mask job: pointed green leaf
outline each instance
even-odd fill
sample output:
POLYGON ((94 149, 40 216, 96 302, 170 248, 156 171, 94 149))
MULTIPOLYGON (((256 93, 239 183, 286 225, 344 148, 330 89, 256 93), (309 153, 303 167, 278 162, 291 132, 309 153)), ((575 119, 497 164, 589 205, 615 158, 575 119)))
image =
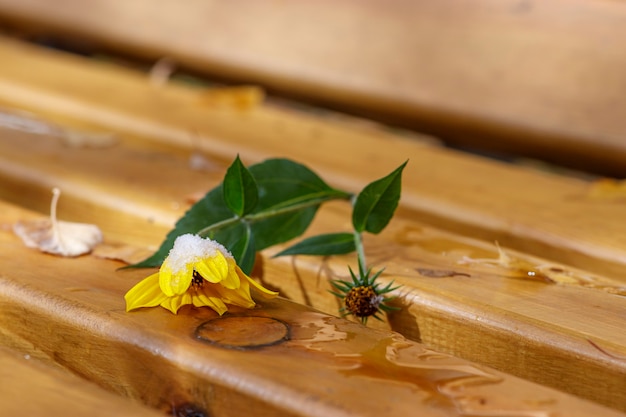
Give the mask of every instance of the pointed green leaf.
POLYGON ((261 163, 251 166, 250 171, 258 184, 260 201, 254 212, 266 211, 270 208, 274 210, 308 202, 314 200, 319 200, 320 203, 327 200, 340 198, 347 199, 352 196, 348 193, 330 187, 315 173, 305 166, 287 159, 270 159, 261 163))
POLYGON ((242 163, 238 155, 227 171, 223 182, 224 200, 226 204, 234 213, 240 217, 252 211, 255 207, 258 201, 258 189, 254 178, 248 170, 242 163))
POLYGON ((286 159, 270 159, 250 167, 250 171, 256 180, 259 192, 259 200, 255 210, 246 218, 251 222, 257 251, 294 238, 300 235, 306 230, 313 219, 320 204, 333 199, 350 199, 350 194, 330 187, 318 176, 305 166, 286 159))
POLYGON ((251 224, 256 243, 257 250, 262 250, 273 245, 285 242, 299 236, 304 233, 312 221, 317 211, 319 204, 305 209, 301 209, 265 219, 251 224))
POLYGON ((358 195, 354 204, 352 220, 354 229, 360 233, 364 231, 376 234, 383 230, 391 219, 397 207, 400 198, 401 188, 401 177, 402 171, 408 162, 406 162, 388 175, 367 185, 358 195))
POLYGON ((275 257, 289 255, 321 255, 319 256, 345 254, 353 252, 355 249, 354 237, 352 233, 331 233, 310 237, 286 249, 275 255, 275 257))
POLYGON ((292 239, 302 234, 308 227, 313 219, 320 204, 333 199, 349 199, 351 194, 331 188, 315 174, 303 165, 284 159, 271 159, 250 167, 249 171, 257 185, 258 197, 255 207, 246 204, 244 195, 243 217, 237 217, 235 213, 242 211, 237 206, 234 211, 225 201, 226 196, 222 185, 217 186, 190 208, 169 233, 157 252, 145 260, 130 267, 156 267, 161 265, 177 237, 186 233, 192 233, 211 238, 221 243, 235 255, 238 263, 243 263, 246 269, 241 266, 244 271, 248 271, 247 266, 253 264, 255 252, 276 244, 292 239), (249 214, 246 210, 252 210, 249 214))

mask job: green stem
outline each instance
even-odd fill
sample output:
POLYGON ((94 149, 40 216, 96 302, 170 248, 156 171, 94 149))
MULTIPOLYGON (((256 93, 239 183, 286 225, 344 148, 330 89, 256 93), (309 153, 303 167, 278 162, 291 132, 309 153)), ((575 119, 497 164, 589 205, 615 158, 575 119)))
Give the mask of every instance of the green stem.
MULTIPOLYGON (((366 259, 362 240, 362 236, 360 232, 356 230, 354 230, 353 234, 356 253, 357 253, 357 257, 359 270, 359 278, 362 279, 366 276, 367 266, 366 259)), ((357 196, 353 195, 351 199, 351 204, 354 211, 354 208, 357 196)))
POLYGON ((327 196, 309 200, 299 203, 278 208, 262 211, 258 213, 246 215, 242 217, 237 216, 220 221, 202 229, 198 233, 198 235, 206 237, 213 231, 241 222, 247 222, 251 224, 269 218, 319 205, 327 201, 333 200, 350 198, 350 195, 342 194, 333 197, 329 197, 327 196))
POLYGON ((359 270, 359 274, 361 279, 365 277, 367 269, 366 266, 367 265, 365 255, 364 248, 362 240, 362 235, 355 230, 353 234, 354 238, 355 247, 357 255, 359 270))
POLYGON ((238 216, 236 216, 231 218, 220 221, 202 229, 197 233, 200 236, 205 237, 209 236, 212 231, 221 229, 221 228, 229 226, 238 222, 242 219, 238 216))

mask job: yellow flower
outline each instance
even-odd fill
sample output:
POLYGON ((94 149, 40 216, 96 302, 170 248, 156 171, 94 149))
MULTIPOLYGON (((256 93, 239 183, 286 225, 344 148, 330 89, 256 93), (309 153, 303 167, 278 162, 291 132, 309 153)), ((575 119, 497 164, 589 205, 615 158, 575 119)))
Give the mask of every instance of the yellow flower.
POLYGON ((161 306, 176 314, 181 306, 191 304, 197 307, 208 306, 221 315, 228 310, 226 304, 250 308, 254 307, 255 303, 251 297, 250 290, 251 286, 257 289, 260 295, 270 298, 279 294, 265 288, 250 278, 241 270, 228 250, 218 242, 195 235, 187 234, 178 237, 159 271, 141 281, 125 294, 126 312, 139 308, 161 306))

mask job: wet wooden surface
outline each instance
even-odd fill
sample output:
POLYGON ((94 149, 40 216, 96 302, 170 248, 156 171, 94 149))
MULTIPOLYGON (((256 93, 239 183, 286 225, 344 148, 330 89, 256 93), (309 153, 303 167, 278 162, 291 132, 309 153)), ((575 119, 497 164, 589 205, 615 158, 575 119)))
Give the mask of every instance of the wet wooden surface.
POLYGON ((43 0, 0 1, 0 15, 10 27, 25 28, 42 36, 69 35, 79 47, 92 43, 153 60, 166 56, 189 68, 233 80, 262 83, 274 89, 428 130, 458 144, 514 151, 625 175, 626 150, 623 139, 626 129, 622 120, 626 103, 621 93, 626 87, 626 58, 621 49, 626 40, 626 8, 622 2, 606 0, 555 0, 548 2, 525 0, 482 0, 469 3, 457 0, 394 1, 274 2, 267 4, 251 0, 235 3, 205 0, 181 3, 174 0, 162 1, 158 7, 145 0, 92 1, 60 0, 54 3, 43 0))
MULTIPOLYGON (((0 100, 7 106, 46 115, 47 120, 61 122, 70 119, 74 129, 107 133, 111 131, 152 141, 172 145, 178 158, 187 158, 192 153, 207 153, 212 164, 204 167, 213 178, 221 177, 224 166, 239 152, 248 164, 270 157, 285 156, 304 162, 330 182, 340 187, 357 190, 367 181, 390 171, 408 158, 410 167, 404 175, 403 208, 408 215, 449 230, 491 241, 497 240, 504 246, 622 279, 626 262, 626 224, 620 221, 626 197, 619 187, 598 193, 596 183, 507 165, 423 144, 415 140, 363 121, 339 120, 330 113, 324 118, 272 105, 257 106, 247 109, 208 106, 202 103, 208 90, 173 85, 160 89, 151 84, 146 75, 108 65, 35 48, 3 38, 0 49, 4 64, 0 79, 0 100), (37 71, 42 66, 47 68, 46 72, 37 71)), ((154 203, 165 211, 158 214, 144 203, 142 209, 169 225, 178 213, 165 206, 180 204, 183 199, 180 195, 176 201, 154 203)), ((172 169, 166 172, 152 172, 162 181, 171 177, 174 184, 180 172, 172 169)), ((85 154, 83 160, 98 160, 93 154, 85 154)), ((135 210, 125 204, 119 204, 123 210, 135 210)), ((108 199, 103 201, 109 206, 116 204, 108 199)))
POLYGON ((18 354, 0 347, 0 414, 7 416, 89 416, 93 417, 114 415, 121 416, 155 417, 164 415, 140 404, 136 401, 132 401, 113 394, 68 372, 63 372, 59 369, 44 365, 35 359, 29 354, 18 354))
MULTIPOLYGON (((264 416, 422 415, 427 416, 488 415, 500 416, 521 415, 616 416, 622 414, 469 362, 430 350, 395 333, 367 328, 283 299, 264 302, 252 310, 233 308, 221 319, 210 309, 184 308, 177 316, 157 307, 129 314, 124 311, 123 293, 146 274, 143 270, 117 270, 121 263, 89 255, 74 259, 56 257, 23 247, 15 235, 3 227, 0 233, 0 258, 4 271, 0 280, 0 327, 28 343, 63 367, 116 393, 138 400, 165 412, 184 409, 213 416, 237 416, 249 414, 264 416), (221 331, 217 333, 211 330, 217 320, 221 331), (258 330, 264 335, 259 345, 258 330)), ((32 215, 17 207, 1 203, 3 224, 32 215)), ((19 372, 14 379, 26 383, 27 374, 19 372)), ((90 407, 89 403, 76 398, 81 407, 90 407)), ((3 398, 2 402, 11 404, 10 398, 3 398)))
MULTIPOLYGON (((3 104, 0 147, 2 266, 2 329, 13 348, 40 355, 116 392, 136 398, 160 409, 190 402, 221 415, 239 415, 247 411, 340 415, 345 407, 365 415, 382 413, 387 405, 403 416, 419 403, 425 416, 483 411, 537 415, 555 410, 566 415, 606 413, 508 376, 500 383, 482 373, 485 365, 626 411, 623 383, 626 377, 625 307, 622 226, 618 217, 623 204, 620 194, 593 194, 594 184, 461 155, 356 120, 304 113, 267 104, 216 108, 206 105, 206 91, 180 86, 151 86, 146 75, 5 41, 0 44, 0 55, 6 63, 0 75, 0 100, 3 104), (336 315, 337 302, 328 292, 328 279, 345 276, 350 256, 322 260, 306 257, 271 259, 274 249, 264 252, 262 280, 301 305, 279 300, 251 312, 237 312, 238 318, 258 313, 265 324, 274 319, 286 323, 296 337, 252 355, 193 340, 199 326, 214 318, 210 312, 201 311, 175 317, 162 310, 123 314, 123 293, 147 271, 115 271, 122 264, 89 256, 73 260, 55 258, 21 247, 9 227, 17 219, 47 212, 52 185, 63 189, 58 213, 62 219, 95 223, 103 229, 106 243, 95 254, 123 249, 148 254, 194 199, 217 184, 236 152, 249 164, 271 156, 288 156, 308 164, 334 185, 356 190, 409 157, 401 210, 384 234, 365 241, 368 258, 377 266, 387 266, 383 279, 404 284, 397 303, 400 309, 381 330, 371 330, 312 311, 311 307, 336 315), (389 328, 435 349, 470 359, 480 366, 441 356, 443 374, 421 369, 434 357, 419 345, 388 333, 389 328), (502 243, 511 259, 507 265, 496 264, 495 238, 502 243), (473 392, 468 382, 478 374, 457 374, 460 366, 478 370, 480 383, 473 392), (395 400, 377 405, 369 393, 391 391, 395 400), (347 392, 363 385, 370 388, 346 406, 347 392), (465 381, 463 398, 447 384, 452 377, 465 381), (512 247, 543 255, 542 259, 508 249, 512 247), (99 139, 111 136, 110 144, 98 148, 99 139), (302 375, 294 385, 285 384, 295 375, 302 375), (80 340, 85 350, 72 348, 80 340), (68 140, 83 137, 82 145, 68 140), (468 259, 489 258, 479 264, 468 259), (243 408, 228 409, 234 401, 243 408), (394 354, 379 355, 386 348, 394 354)), ((349 208, 332 203, 320 212, 311 233, 349 228, 349 208)), ((210 326, 199 332, 211 341, 210 326)))

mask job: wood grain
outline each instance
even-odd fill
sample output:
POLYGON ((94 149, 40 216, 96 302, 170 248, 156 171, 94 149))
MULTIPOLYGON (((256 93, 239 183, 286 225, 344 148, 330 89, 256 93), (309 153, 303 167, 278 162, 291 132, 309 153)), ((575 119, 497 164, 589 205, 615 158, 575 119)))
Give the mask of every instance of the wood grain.
MULTIPOLYGON (((74 259, 53 257, 23 247, 10 232, 0 231, 0 258, 5 269, 0 279, 0 326, 36 345, 64 367, 111 390, 163 410, 187 408, 213 416, 268 415, 318 416, 376 416, 384 414, 433 416, 478 414, 499 415, 525 415, 616 416, 620 413, 465 361, 429 350, 396 334, 366 328, 360 325, 320 313, 282 299, 263 303, 254 310, 233 310, 220 320, 277 320, 289 327, 289 339, 271 346, 247 348, 238 330, 238 349, 224 348, 195 338, 196 329, 216 319, 216 314, 210 309, 184 309, 176 316, 160 308, 124 313, 123 294, 145 271, 118 271, 119 263, 86 256, 74 259)), ((257 341, 250 335, 249 345, 257 341)), ((249 335, 255 334, 251 325, 249 335)))
MULTIPOLYGON (((618 213, 623 203, 618 199, 592 199, 588 194, 590 183, 498 164, 421 144, 375 126, 263 105, 243 111, 239 108, 210 109, 197 103, 204 91, 177 86, 154 87, 140 74, 6 41, 0 44, 0 53, 7 63, 0 78, 0 101, 40 114, 20 119, 26 126, 2 126, 0 165, 2 197, 45 213, 51 185, 61 186, 64 192, 59 210, 61 218, 100 224, 110 244, 157 245, 178 216, 188 207, 188 195, 204 192, 217 184, 230 159, 239 151, 247 164, 272 156, 288 156, 305 162, 335 184, 355 190, 391 169, 410 154, 400 215, 384 234, 367 242, 368 256, 375 266, 388 266, 384 279, 395 279, 406 287, 398 301, 402 311, 390 318, 391 328, 428 345, 625 410, 626 402, 622 388, 626 372, 622 358, 626 353, 624 338, 623 245, 618 213), (512 256, 549 273, 555 283, 530 280, 518 266, 461 265, 464 256, 497 259, 494 245, 435 229, 431 225, 444 224, 469 236, 508 237, 500 240, 512 256), (63 135, 71 131, 112 132, 119 141, 109 148, 67 147, 63 135), (188 161, 197 152, 210 163, 204 171, 193 170, 188 161), (508 250, 513 245, 544 254, 542 260, 508 250), (449 277, 431 277, 426 270, 455 272, 449 277), (349 164, 344 164, 346 154, 353 156, 349 164), (46 72, 32 70, 45 67, 46 72)), ((335 314, 337 302, 327 292, 329 278, 346 275, 345 266, 353 259, 346 257, 323 262, 313 258, 271 260, 266 252, 264 279, 292 299, 335 314)), ((348 207, 332 205, 321 213, 312 233, 349 227, 348 207)), ((21 210, 2 209, 5 222, 15 221, 21 210)))
MULTIPOLYGON (((367 259, 374 268, 386 268, 381 278, 382 283, 393 282, 402 286, 394 305, 401 309, 387 316, 390 328, 414 340, 419 340, 440 350, 495 367, 525 378, 582 396, 616 404, 622 402, 621 388, 626 374, 626 340, 621 329, 626 325, 626 287, 623 283, 539 258, 506 250, 513 261, 508 265, 464 263, 466 258, 496 260, 499 256, 492 244, 447 233, 398 216, 383 233, 365 241, 367 259), (597 384, 603 386, 597 390, 590 388, 597 384)), ((311 257, 299 256, 290 261, 281 260, 266 262, 266 280, 294 299, 331 312, 339 307, 336 300, 326 293, 333 288, 327 282, 331 279, 350 279, 345 265, 356 267, 351 257, 336 257, 326 260, 311 257), (293 274, 297 280, 278 279, 283 274, 293 274)), ((350 213, 338 208, 320 212, 313 234, 331 232, 350 213)))
POLYGON ((58 369, 45 366, 31 358, 29 354, 20 355, 0 347, 0 414, 8 416, 15 416, 19 415, 60 417, 68 415, 77 416, 90 416, 94 417, 115 415, 120 416, 155 417, 163 415, 136 402, 127 400, 112 394, 67 372, 62 372, 58 369))
POLYGON ((257 82, 275 89, 434 132, 454 143, 510 151, 623 175, 625 157, 623 116, 626 102, 621 92, 626 88, 626 59, 620 48, 626 41, 626 8, 621 2, 602 0, 557 0, 548 2, 485 0, 470 3, 456 0, 414 2, 406 0, 385 1, 275 2, 270 4, 248 1, 234 3, 206 0, 190 2, 161 1, 158 8, 148 1, 89 1, 62 0, 54 4, 42 0, 4 1, 0 1, 0 14, 14 26, 20 21, 35 32, 63 34, 155 60, 167 56, 190 68, 244 83, 257 82))
POLYGON ((621 221, 625 197, 618 192, 599 197, 593 195, 594 183, 507 165, 426 145, 370 124, 327 117, 319 117, 267 104, 245 111, 235 108, 213 109, 199 104, 205 90, 175 85, 155 89, 144 75, 112 66, 35 48, 5 39, 0 44, 0 55, 5 63, 0 78, 0 100, 10 106, 42 114, 50 120, 78 120, 78 126, 96 124, 95 131, 112 131, 124 136, 141 136, 145 139, 173 144, 189 152, 201 151, 216 165, 216 169, 239 153, 247 164, 271 157, 285 156, 304 162, 333 184, 356 191, 366 183, 389 172, 408 158, 410 162, 404 176, 403 207, 408 210, 407 215, 462 234, 500 243, 512 248, 620 279, 624 278, 626 224, 621 221), (44 66, 48 69, 45 73, 36 69, 44 66))
MULTIPOLYGON (((510 265, 463 264, 464 257, 497 259, 497 251, 492 244, 444 232, 400 214, 382 234, 366 241, 368 259, 374 266, 387 268, 382 281, 394 280, 404 285, 396 305, 402 309, 389 318, 389 328, 441 350, 616 407, 624 407, 626 400, 620 386, 626 375, 626 363, 616 358, 626 354, 626 341, 621 330, 626 324, 626 286, 620 281, 520 253, 508 252, 517 261, 510 265), (527 269, 550 275, 550 282, 528 279, 527 269), (452 277, 429 276, 426 271, 452 271, 452 277)), ((185 158, 169 158, 170 149, 153 149, 149 143, 128 138, 113 147, 99 150, 65 147, 57 138, 7 130, 0 145, 9 168, 4 190, 20 190, 11 194, 13 200, 24 206, 46 207, 51 193, 43 186, 62 185, 64 191, 58 212, 62 219, 96 223, 103 229, 108 243, 114 247, 126 244, 155 247, 178 216, 187 209, 183 196, 194 190, 208 189, 219 182, 218 173, 197 175, 185 158), (143 213, 153 213, 154 222, 145 221, 143 213), (177 210, 171 211, 171 201, 178 201, 177 210), (29 182, 15 182, 15 178, 30 178, 29 182), (110 201, 123 201, 117 207, 110 201)), ((329 292, 329 279, 347 278, 346 265, 355 263, 351 256, 323 259, 306 257, 270 259, 277 248, 265 252, 262 273, 265 281, 291 299, 332 314, 338 313, 337 301, 329 292)), ((316 234, 349 228, 349 206, 336 202, 322 210, 309 233, 316 234)), ((19 220, 18 213, 14 212, 6 222, 19 220)))

